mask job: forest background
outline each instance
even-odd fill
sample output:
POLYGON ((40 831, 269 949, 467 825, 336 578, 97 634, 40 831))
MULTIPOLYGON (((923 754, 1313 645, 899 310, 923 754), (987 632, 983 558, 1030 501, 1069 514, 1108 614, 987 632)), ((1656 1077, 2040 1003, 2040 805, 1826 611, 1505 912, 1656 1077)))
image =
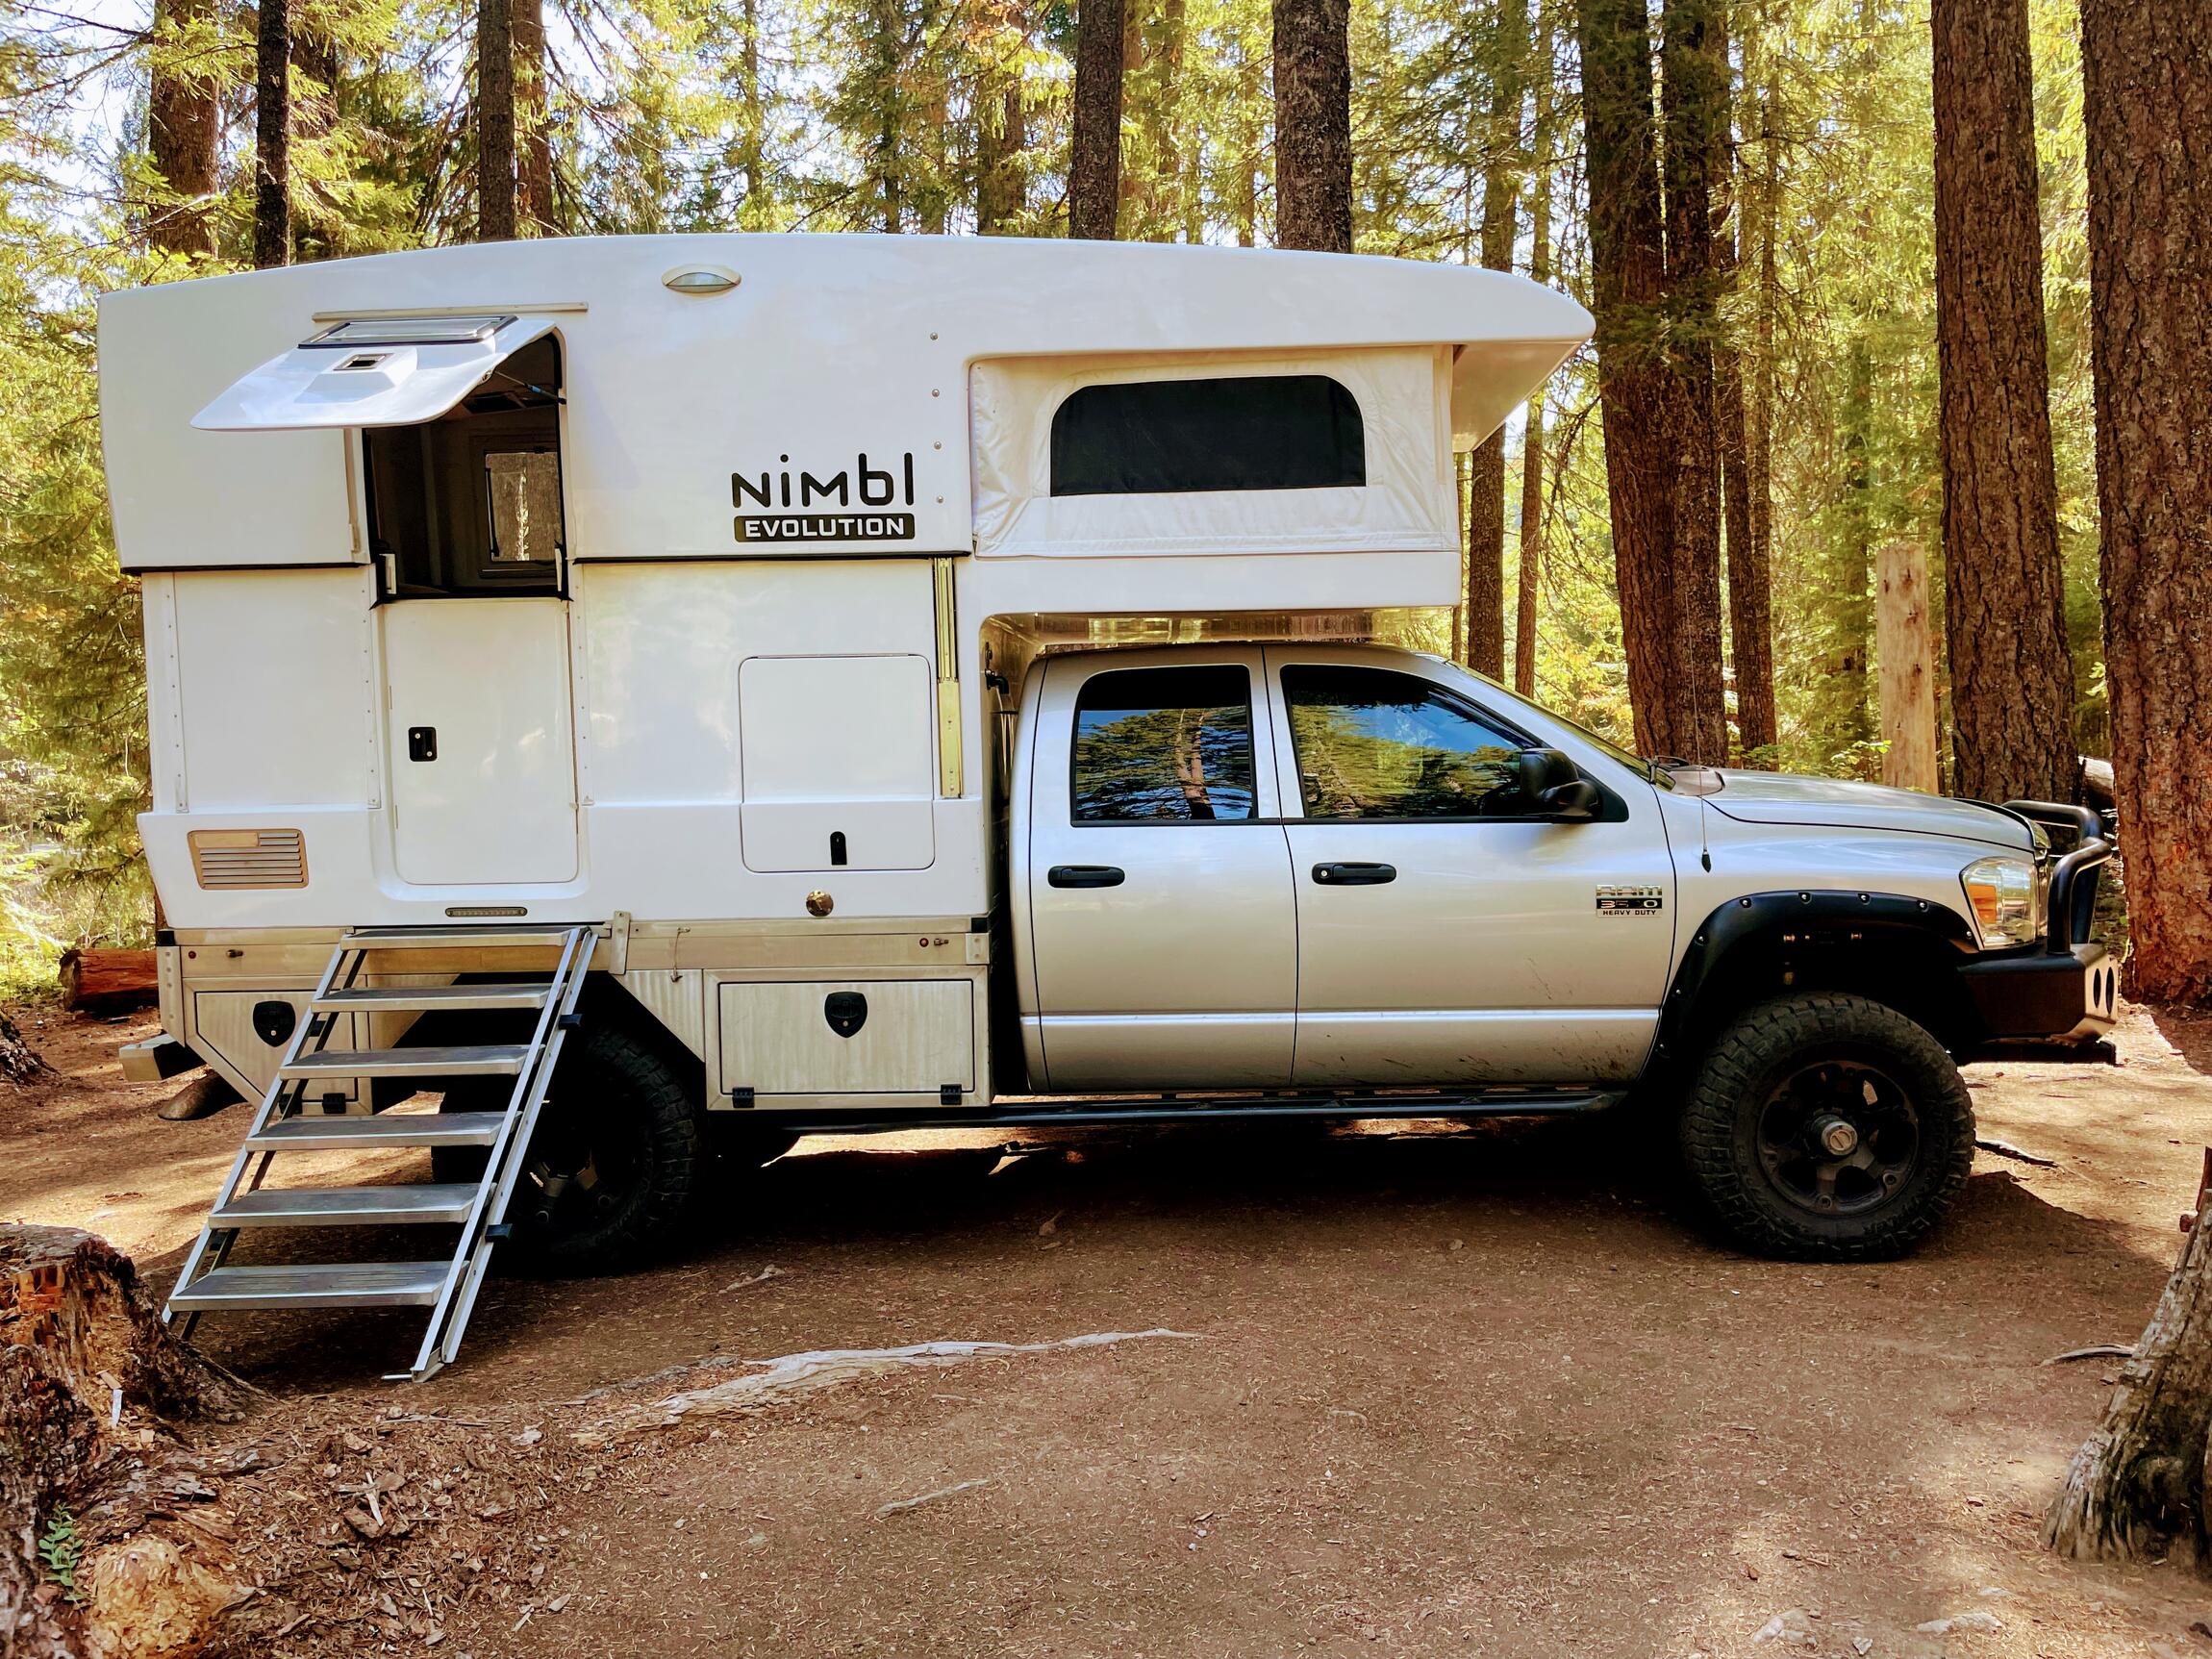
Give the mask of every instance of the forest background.
MULTIPOLYGON (((131 819, 146 799, 137 586, 113 563, 98 447, 92 301, 101 290, 255 265, 511 236, 729 230, 1068 235, 1244 244, 1328 245, 1288 225, 1278 176, 1312 164, 1308 111, 1276 102, 1285 13, 1331 13, 1326 0, 1093 0, 1088 19, 1055 0, 0 0, 0 996, 46 983, 65 943, 143 941, 154 917, 131 819), (1100 109, 1100 62, 1119 89, 1119 113, 1100 109), (1076 91, 1087 43, 1091 104, 1076 91)), ((1704 271, 1653 313, 1721 366, 1726 466, 1708 527, 1725 600, 1725 746, 1737 762, 1866 779, 1882 775, 1873 574, 1885 548, 1926 557, 1939 623, 1945 609, 1933 87, 1941 65, 1925 0, 1708 0, 1661 8, 1601 0, 1361 0, 1339 5, 1349 63, 1350 239, 1360 253, 1512 266, 1605 310, 1594 263, 1582 46, 1609 28, 1646 66, 1644 112, 1668 138, 1696 84, 1668 62, 1685 17, 1718 87, 1696 196, 1711 237, 1704 271)), ((1621 742, 1654 736, 1632 708, 1596 350, 1581 353, 1466 471, 1470 602, 1416 632, 1621 742)), ((2056 518, 2073 748, 2111 752, 2099 609, 2088 214, 2077 0, 2024 0, 2056 518)), ((1935 648, 1944 779, 1956 781, 1948 658, 1935 648)), ((1686 146, 1656 140, 1671 214, 1681 211, 1686 146)))

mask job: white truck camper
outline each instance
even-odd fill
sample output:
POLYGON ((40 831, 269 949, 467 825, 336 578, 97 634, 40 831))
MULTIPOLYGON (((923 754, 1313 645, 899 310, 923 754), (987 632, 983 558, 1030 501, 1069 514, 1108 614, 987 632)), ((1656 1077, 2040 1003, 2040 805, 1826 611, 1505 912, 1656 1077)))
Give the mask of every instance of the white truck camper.
POLYGON ((1383 645, 1397 614, 1454 602, 1461 574, 1453 452, 1480 441, 1589 335, 1581 307, 1508 274, 1388 260, 1187 247, 917 238, 704 236, 512 242, 342 261, 111 294, 100 307, 102 414, 119 554, 143 582, 153 804, 140 825, 167 924, 159 942, 163 1036, 125 1056, 138 1077, 208 1064, 259 1105, 167 1307, 172 1317, 283 1306, 416 1307, 428 1315, 413 1374, 451 1361, 495 1244, 574 1269, 620 1263, 660 1243, 691 1205, 812 1130, 1582 1112, 1638 1095, 1673 1116, 1690 1177, 1722 1229, 1753 1249, 1810 1258, 1894 1255, 1925 1235, 1963 1185, 1973 1129, 1956 1060, 2023 1039, 2082 1050, 2114 1018, 2115 976, 2086 926, 2106 842, 2095 817, 2058 804, 1988 805, 1636 757, 1444 660, 1383 645), (288 1152, 427 1146, 428 1183, 331 1188, 287 1179, 288 1152), (344 1229, 407 1224, 430 1245, 368 1262, 344 1229))

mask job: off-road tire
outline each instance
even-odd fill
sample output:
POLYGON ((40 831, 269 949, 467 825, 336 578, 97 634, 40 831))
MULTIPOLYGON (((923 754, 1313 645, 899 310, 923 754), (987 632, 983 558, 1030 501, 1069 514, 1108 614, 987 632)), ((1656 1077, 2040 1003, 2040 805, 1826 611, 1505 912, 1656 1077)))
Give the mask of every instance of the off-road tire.
POLYGON ((1948 1053, 1923 1027, 1893 1009, 1855 994, 1815 993, 1763 1003, 1745 1012, 1720 1033, 1696 1069, 1680 1113, 1680 1146, 1690 1180, 1710 1219, 1734 1241, 1758 1254, 1788 1260, 1867 1261, 1896 1258, 1918 1246, 1952 1207, 1968 1179, 1975 1147, 1971 1098, 1948 1053), (1896 1192, 1859 1215, 1819 1215, 1794 1199, 1761 1161, 1760 1119, 1774 1092, 1796 1073, 1831 1058, 1875 1067, 1896 1084, 1917 1116, 1918 1152, 1896 1192))
MULTIPOLYGON (((592 1204, 555 1206, 553 1222, 546 1221, 530 1162, 517 1178, 507 1215, 514 1230, 495 1257, 511 1268, 566 1274, 621 1270, 665 1248, 681 1231, 707 1166, 700 1109, 681 1074, 654 1046, 618 1028, 602 1026, 580 1030, 569 1037, 533 1141, 531 1159, 580 1134, 595 1148, 612 1136, 630 1165, 619 1187, 592 1204)), ((447 1091, 440 1112, 503 1110, 512 1087, 507 1079, 482 1079, 447 1091)), ((475 1147, 433 1147, 433 1177, 442 1183, 479 1180, 487 1153, 475 1147)))

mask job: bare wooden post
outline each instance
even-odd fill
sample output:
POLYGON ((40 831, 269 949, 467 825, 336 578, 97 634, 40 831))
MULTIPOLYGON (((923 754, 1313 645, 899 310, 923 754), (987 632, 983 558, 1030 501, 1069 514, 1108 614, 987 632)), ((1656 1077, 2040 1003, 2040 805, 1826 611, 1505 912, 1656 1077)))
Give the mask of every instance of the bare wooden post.
POLYGON ((1933 647, 1927 605, 1927 568, 1924 549, 1916 541, 1898 539, 1879 547, 1877 555, 1876 647, 1879 659, 1880 733, 1887 743, 1882 779, 1887 785, 1934 793, 1938 789, 1933 647))

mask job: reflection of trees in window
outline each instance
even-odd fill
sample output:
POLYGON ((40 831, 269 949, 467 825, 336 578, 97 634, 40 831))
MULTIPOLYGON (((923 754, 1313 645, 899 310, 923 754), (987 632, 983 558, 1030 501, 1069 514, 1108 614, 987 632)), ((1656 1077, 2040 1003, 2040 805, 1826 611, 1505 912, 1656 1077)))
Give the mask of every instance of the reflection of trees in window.
POLYGON ((1144 819, 1202 820, 1249 818, 1253 811, 1253 763, 1251 727, 1244 669, 1127 671, 1097 676, 1085 687, 1078 703, 1074 750, 1073 816, 1080 820, 1144 819), (1234 686, 1235 701, 1219 695, 1234 686))
POLYGON ((1288 671, 1284 681, 1306 813, 1312 817, 1467 817, 1520 812, 1517 764, 1520 746, 1515 740, 1435 696, 1409 676, 1369 671, 1288 671))

